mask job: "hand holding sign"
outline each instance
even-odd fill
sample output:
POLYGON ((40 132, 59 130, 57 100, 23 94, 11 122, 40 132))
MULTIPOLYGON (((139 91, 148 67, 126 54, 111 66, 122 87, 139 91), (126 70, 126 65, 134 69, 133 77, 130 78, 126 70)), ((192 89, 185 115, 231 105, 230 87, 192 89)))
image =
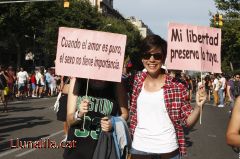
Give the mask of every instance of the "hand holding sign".
POLYGON ((78 116, 81 117, 88 112, 89 106, 89 100, 86 98, 82 100, 80 106, 78 116))
POLYGON ((204 84, 201 83, 203 82, 199 82, 198 85, 198 90, 196 94, 196 103, 198 107, 199 105, 200 109, 200 123, 201 125, 202 117, 202 108, 207 98, 207 94, 205 90, 204 84))
POLYGON ((201 83, 202 84, 198 85, 198 90, 196 94, 196 104, 201 107, 202 107, 205 102, 207 98, 207 93, 206 93, 204 85, 201 83))

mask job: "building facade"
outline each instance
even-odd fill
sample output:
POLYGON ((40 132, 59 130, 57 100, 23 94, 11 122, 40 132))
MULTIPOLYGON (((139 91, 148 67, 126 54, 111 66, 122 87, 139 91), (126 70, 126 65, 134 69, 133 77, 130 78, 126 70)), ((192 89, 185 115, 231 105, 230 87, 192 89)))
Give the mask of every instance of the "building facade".
POLYGON ((90 2, 92 5, 97 7, 99 12, 103 14, 104 15, 108 16, 112 16, 116 18, 122 19, 123 20, 125 19, 118 11, 114 9, 113 4, 113 0, 90 0, 90 2))
POLYGON ((149 35, 153 34, 151 30, 150 30, 146 24, 143 24, 145 23, 141 20, 139 20, 133 16, 129 17, 128 16, 127 20, 137 27, 140 32, 140 33, 144 39, 147 35, 149 35))

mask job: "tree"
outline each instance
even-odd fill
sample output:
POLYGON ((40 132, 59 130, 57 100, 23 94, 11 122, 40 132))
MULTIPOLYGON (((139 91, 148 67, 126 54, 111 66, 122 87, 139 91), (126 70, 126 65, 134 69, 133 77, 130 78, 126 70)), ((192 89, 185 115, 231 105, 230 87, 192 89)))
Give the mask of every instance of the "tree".
MULTIPOLYGON (((127 38, 126 55, 131 54, 137 50, 137 46, 141 37, 138 31, 134 28, 132 24, 124 20, 120 20, 112 17, 107 17, 100 14, 94 6, 93 8, 88 0, 80 0, 78 1, 71 1, 71 5, 68 9, 63 7, 62 1, 41 2, 10 4, 4 4, 0 5, 0 53, 5 52, 18 59, 17 66, 20 66, 24 60, 24 52, 27 50, 31 50, 36 56, 36 64, 48 66, 52 65, 55 58, 58 33, 58 27, 70 27, 94 30, 102 30, 117 33, 127 34, 127 38), (104 27, 108 24, 111 24, 111 27, 104 27)), ((10 61, 8 59, 4 61, 10 61)))
POLYGON ((223 72, 227 72, 231 71, 230 62, 233 64, 234 69, 239 69, 240 71, 240 55, 239 57, 240 44, 240 4, 239 0, 215 0, 215 2, 216 6, 219 11, 219 13, 223 14, 223 25, 221 29, 222 29, 222 44, 221 48, 222 62, 222 68, 223 72))
POLYGON ((112 17, 110 17, 102 16, 101 19, 102 24, 99 26, 98 30, 100 30, 110 32, 123 34, 127 35, 127 41, 125 54, 125 58, 139 51, 138 44, 140 43, 141 37, 140 33, 137 28, 135 28, 133 24, 132 24, 126 20, 117 19, 112 17))

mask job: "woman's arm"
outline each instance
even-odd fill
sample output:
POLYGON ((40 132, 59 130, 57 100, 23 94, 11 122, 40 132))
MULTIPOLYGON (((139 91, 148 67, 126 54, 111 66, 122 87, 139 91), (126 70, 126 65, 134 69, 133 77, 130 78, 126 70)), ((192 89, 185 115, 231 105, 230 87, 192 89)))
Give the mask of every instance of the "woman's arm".
POLYGON ((80 86, 78 85, 80 85, 76 78, 71 78, 70 83, 68 94, 67 111, 67 121, 69 125, 72 125, 76 123, 77 121, 77 123, 82 120, 82 118, 88 111, 89 106, 89 102, 87 98, 82 100, 80 103, 80 106, 78 110, 77 109, 77 104, 76 106, 77 100, 78 95, 74 94, 75 91, 73 90, 78 90, 80 86))
POLYGON ((187 125, 190 126, 194 125, 198 119, 203 106, 207 98, 207 92, 206 94, 204 85, 200 85, 198 88, 198 91, 196 93, 196 107, 195 105, 194 109, 187 119, 187 125))
POLYGON ((227 85, 227 94, 230 102, 231 101, 232 101, 231 95, 230 92, 231 91, 230 88, 231 88, 230 85, 227 85))
POLYGON ((226 134, 226 140, 227 144, 238 147, 240 147, 240 133, 239 135, 240 131, 240 95, 236 100, 234 106, 231 118, 228 124, 228 126, 226 134))
POLYGON ((72 125, 76 121, 74 117, 76 110, 77 94, 76 96, 73 92, 74 88, 75 87, 77 86, 76 79, 77 78, 71 78, 70 83, 69 91, 68 93, 67 108, 67 121, 69 125, 72 125), (76 86, 75 84, 76 82, 76 86))
POLYGON ((64 81, 63 80, 64 76, 61 76, 60 79, 60 91, 62 91, 64 85, 64 81))

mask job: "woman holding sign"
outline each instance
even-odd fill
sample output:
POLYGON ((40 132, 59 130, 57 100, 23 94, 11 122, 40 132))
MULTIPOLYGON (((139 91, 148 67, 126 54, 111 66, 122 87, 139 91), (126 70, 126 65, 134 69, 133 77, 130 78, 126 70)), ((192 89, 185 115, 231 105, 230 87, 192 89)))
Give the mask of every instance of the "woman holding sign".
POLYGON ((150 35, 143 40, 141 46, 141 52, 142 62, 147 72, 140 72, 136 74, 133 86, 133 91, 131 99, 130 112, 130 128, 133 139, 132 148, 131 150, 132 158, 154 158, 179 159, 181 155, 186 155, 186 147, 184 138, 183 125, 188 127, 194 124, 198 118, 203 105, 206 99, 206 96, 204 86, 200 86, 198 91, 196 94, 196 105, 193 109, 190 105, 188 98, 188 95, 186 87, 173 78, 166 74, 160 67, 164 64, 167 52, 167 42, 157 35, 150 35))
POLYGON ((109 116, 115 116, 119 115, 127 121, 128 116, 127 101, 127 95, 122 85, 118 83, 104 81, 94 80, 89 80, 89 87, 86 79, 80 79, 72 78, 70 82, 70 86, 68 96, 67 119, 70 126, 68 133, 68 137, 67 142, 70 141, 70 142, 75 141, 76 143, 75 147, 69 148, 65 148, 64 155, 64 159, 92 159, 96 145, 98 140, 99 134, 102 131, 108 132, 112 130, 112 124, 109 116))

